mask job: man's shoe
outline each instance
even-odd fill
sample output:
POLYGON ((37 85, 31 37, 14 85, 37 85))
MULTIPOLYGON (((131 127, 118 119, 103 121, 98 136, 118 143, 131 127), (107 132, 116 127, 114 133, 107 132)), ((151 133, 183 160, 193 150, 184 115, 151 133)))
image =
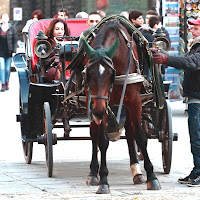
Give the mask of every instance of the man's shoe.
POLYGON ((192 187, 200 187, 200 176, 199 176, 192 182, 187 184, 187 186, 192 187))
POLYGON ((188 184, 194 181, 196 177, 192 177, 190 174, 189 176, 187 176, 184 178, 179 178, 178 181, 179 183, 184 184, 188 184))

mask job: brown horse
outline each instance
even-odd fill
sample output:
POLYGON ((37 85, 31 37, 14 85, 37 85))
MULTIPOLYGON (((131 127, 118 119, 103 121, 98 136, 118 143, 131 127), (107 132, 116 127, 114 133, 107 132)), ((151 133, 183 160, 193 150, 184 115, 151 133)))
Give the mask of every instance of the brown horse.
MULTIPOLYGON (((124 26, 120 22, 117 18, 109 21, 102 25, 96 36, 94 38, 90 45, 84 40, 83 43, 85 51, 87 55, 87 64, 85 76, 85 82, 86 94, 88 105, 91 110, 91 115, 93 120, 90 125, 90 132, 92 139, 92 148, 93 146, 92 158, 90 166, 90 173, 87 180, 87 184, 94 185, 98 185, 97 193, 102 194, 109 193, 109 185, 107 180, 108 172, 106 164, 106 153, 109 143, 107 129, 106 127, 108 115, 108 107, 112 107, 114 105, 119 105, 123 87, 123 85, 118 85, 114 83, 115 79, 115 76, 125 75, 127 71, 128 66, 130 66, 129 74, 135 73, 136 74, 139 70, 137 65, 138 61, 138 50, 135 41, 133 41, 131 50, 130 65, 129 64, 129 52, 130 42, 132 38, 124 26), (101 155, 101 164, 99 169, 98 159, 97 156, 98 148, 100 149, 101 155), (98 181, 98 172, 100 177, 98 181)), ((135 150, 134 141, 136 141, 144 157, 144 168, 147 174, 147 189, 152 190, 160 189, 160 185, 153 171, 153 167, 147 152, 147 139, 141 127, 141 121, 142 103, 140 94, 140 90, 142 85, 142 80, 127 85, 124 97, 123 103, 126 109, 126 120, 124 125, 126 138, 127 140, 130 158, 130 166, 133 176, 133 182, 136 184, 145 182, 138 161, 135 150)))

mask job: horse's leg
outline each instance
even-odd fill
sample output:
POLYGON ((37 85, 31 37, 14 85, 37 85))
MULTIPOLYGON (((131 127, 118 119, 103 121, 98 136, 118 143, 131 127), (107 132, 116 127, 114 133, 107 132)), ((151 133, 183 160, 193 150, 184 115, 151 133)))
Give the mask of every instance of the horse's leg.
POLYGON ((149 158, 147 151, 147 139, 145 134, 141 126, 141 124, 137 123, 136 126, 136 137, 135 135, 136 142, 141 151, 143 155, 144 161, 144 168, 147 174, 147 189, 150 190, 157 190, 161 189, 161 187, 158 180, 155 175, 153 171, 153 166, 149 158))
POLYGON ((100 134, 99 137, 99 143, 98 143, 101 154, 101 162, 99 174, 100 175, 100 179, 96 193, 99 194, 106 194, 110 193, 109 187, 107 179, 108 173, 108 171, 106 163, 106 154, 109 144, 109 140, 106 139, 105 134, 105 130, 103 125, 101 124, 99 127, 100 134))
POLYGON ((134 134, 133 134, 135 131, 132 125, 132 123, 130 123, 130 117, 128 111, 127 113, 127 119, 124 126, 125 126, 125 133, 127 140, 128 147, 130 159, 130 166, 133 177, 133 180, 134 184, 141 184, 145 182, 144 178, 142 174, 138 160, 136 154, 135 146, 134 141, 134 134))
POLYGON ((88 176, 86 183, 88 185, 93 185, 91 186, 98 185, 98 184, 99 181, 97 176, 99 168, 98 160, 97 156, 98 150, 98 136, 99 138, 98 134, 99 132, 98 130, 98 126, 93 122, 91 122, 90 127, 90 133, 92 140, 92 159, 90 165, 90 174, 88 176))

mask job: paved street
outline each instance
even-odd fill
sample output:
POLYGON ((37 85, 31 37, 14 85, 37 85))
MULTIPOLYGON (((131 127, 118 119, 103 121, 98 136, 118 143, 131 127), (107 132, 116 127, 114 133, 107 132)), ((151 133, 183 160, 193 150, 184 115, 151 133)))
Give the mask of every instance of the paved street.
MULTIPOLYGON (((173 112, 173 131, 178 133, 179 138, 177 142, 173 142, 173 154, 171 172, 170 174, 163 174, 161 144, 156 140, 149 140, 148 145, 149 154, 154 167, 156 175, 160 182, 162 189, 158 191, 147 191, 146 184, 138 185, 133 185, 131 172, 129 166, 129 159, 126 141, 122 140, 115 142, 111 142, 109 148, 107 157, 109 172, 108 181, 109 181, 111 193, 107 195, 95 195, 96 187, 90 187, 85 184, 86 179, 89 172, 89 168, 91 155, 91 141, 58 141, 58 144, 54 146, 54 169, 52 178, 48 178, 45 160, 45 154, 44 145, 34 143, 33 152, 33 159, 30 165, 26 164, 24 160, 21 142, 21 135, 19 123, 17 123, 15 115, 19 113, 18 109, 19 101, 19 89, 17 72, 11 72, 10 90, 0 94, 0 132, 1 136, 0 145, 0 199, 28 200, 37 199, 43 199, 54 200, 59 199, 63 200, 72 199, 134 199, 141 200, 145 199, 152 200, 175 200, 200 200, 200 188, 190 188, 185 185, 180 184, 176 182, 178 178, 189 174, 192 167, 192 158, 190 152, 189 140, 187 126, 187 118, 184 114, 184 104, 181 102, 172 102, 171 105, 173 112)), ((72 130, 72 135, 80 135, 89 136, 88 128, 80 128, 72 130)), ((60 130, 54 129, 53 133, 60 133, 60 130)), ((143 173, 143 161, 140 161, 143 173)))

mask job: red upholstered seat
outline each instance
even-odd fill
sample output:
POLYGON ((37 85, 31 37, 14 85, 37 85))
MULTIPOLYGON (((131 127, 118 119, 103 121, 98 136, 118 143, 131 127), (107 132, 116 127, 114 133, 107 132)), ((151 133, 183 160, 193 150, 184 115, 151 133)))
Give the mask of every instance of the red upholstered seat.
MULTIPOLYGON (((34 50, 34 46, 37 41, 35 38, 37 35, 38 31, 41 31, 45 32, 45 31, 52 19, 42 19, 44 20, 39 20, 33 23, 30 27, 28 33, 28 38, 27 42, 28 52, 27 50, 28 57, 32 58, 31 59, 31 63, 33 72, 34 72, 34 67, 37 63, 38 61, 38 57, 35 55, 34 50)), ((87 19, 77 19, 69 18, 71 19, 67 19, 67 24, 70 31, 70 36, 80 36, 82 32, 86 30, 88 27, 86 23, 87 19)), ((66 78, 69 77, 69 72, 66 72, 66 78)), ((70 62, 66 62, 67 66, 70 62)))

